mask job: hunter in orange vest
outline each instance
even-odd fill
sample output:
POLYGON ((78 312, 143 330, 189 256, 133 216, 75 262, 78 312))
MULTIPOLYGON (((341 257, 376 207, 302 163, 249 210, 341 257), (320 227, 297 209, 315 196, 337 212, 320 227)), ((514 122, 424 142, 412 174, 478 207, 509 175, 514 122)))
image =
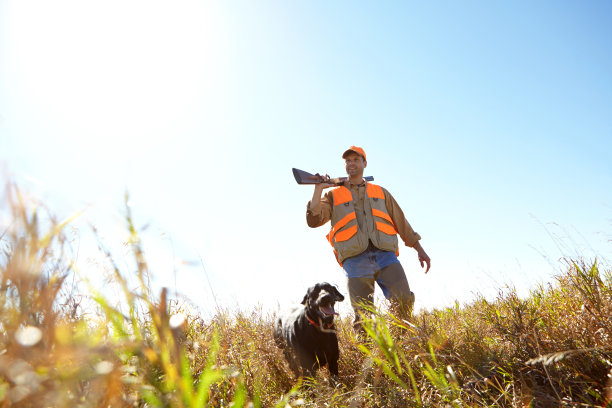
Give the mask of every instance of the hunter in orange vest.
POLYGON ((334 186, 326 183, 316 184, 312 199, 307 206, 307 222, 310 227, 319 227, 331 220, 331 228, 327 236, 337 260, 346 273, 349 295, 355 314, 355 326, 359 328, 364 306, 372 307, 374 294, 375 282, 380 286, 385 296, 396 306, 401 318, 410 318, 414 301, 414 294, 410 289, 405 273, 397 257, 399 253, 397 234, 406 245, 415 249, 422 267, 426 266, 425 273, 429 272, 431 261, 419 242, 421 238, 411 227, 398 204, 387 190, 376 184, 366 182, 363 178, 363 172, 367 164, 365 150, 356 146, 351 146, 343 155, 348 178, 344 185, 331 189, 322 197, 322 190, 334 186))

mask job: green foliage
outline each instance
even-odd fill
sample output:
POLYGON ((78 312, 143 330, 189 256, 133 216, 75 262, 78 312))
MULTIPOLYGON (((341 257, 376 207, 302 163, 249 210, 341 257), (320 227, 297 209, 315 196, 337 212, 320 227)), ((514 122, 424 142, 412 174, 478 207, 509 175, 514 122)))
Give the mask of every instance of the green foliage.
POLYGON ((9 185, 6 193, 12 224, 0 233, 0 406, 107 407, 264 407, 522 407, 529 406, 606 407, 612 397, 612 274, 598 261, 568 260, 567 269, 553 284, 539 286, 524 300, 511 288, 501 291, 495 300, 477 298, 472 304, 422 312, 406 322, 387 312, 370 310, 371 317, 365 320, 362 333, 355 333, 348 317, 337 322, 341 353, 339 383, 331 382, 324 368, 312 379, 295 379, 272 337, 273 316, 266 316, 259 310, 230 312, 219 310, 212 319, 203 320, 195 309, 169 298, 165 288, 155 294, 150 284, 149 265, 128 206, 125 210, 127 238, 125 244, 132 258, 123 269, 99 240, 103 265, 120 295, 111 296, 86 279, 87 273, 75 269, 67 228, 75 217, 59 222, 25 198, 14 185, 9 185), (87 312, 78 305, 85 289, 89 304, 87 312))

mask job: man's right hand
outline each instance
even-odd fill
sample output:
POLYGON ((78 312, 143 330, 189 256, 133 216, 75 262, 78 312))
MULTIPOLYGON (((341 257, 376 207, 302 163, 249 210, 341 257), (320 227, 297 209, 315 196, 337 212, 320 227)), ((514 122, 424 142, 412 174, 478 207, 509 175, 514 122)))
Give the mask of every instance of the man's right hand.
MULTIPOLYGON (((319 183, 314 185, 313 197, 310 202, 310 208, 314 213, 318 213, 318 208, 320 204, 321 197, 323 190, 328 188, 334 186, 334 184, 328 183, 322 182, 324 183, 319 183)), ((325 181, 329 181, 330 177, 326 174, 325 176, 321 176, 325 181)))
POLYGON ((324 181, 324 182, 313 185, 315 186, 315 191, 318 190, 319 190, 320 193, 323 190, 334 186, 334 184, 326 182, 330 180, 330 177, 327 173, 325 176, 321 176, 321 175, 317 173, 316 175, 321 177, 324 181))

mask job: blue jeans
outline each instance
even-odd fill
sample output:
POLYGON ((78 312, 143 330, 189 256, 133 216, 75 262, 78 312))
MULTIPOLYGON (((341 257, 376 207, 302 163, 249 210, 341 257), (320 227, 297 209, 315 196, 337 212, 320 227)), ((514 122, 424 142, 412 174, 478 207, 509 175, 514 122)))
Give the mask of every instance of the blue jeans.
MULTIPOLYGON (((392 264, 400 262, 394 252, 383 251, 370 245, 364 252, 353 257, 348 258, 343 261, 343 268, 348 278, 375 278, 379 271, 392 264)), ((390 290, 380 278, 375 281, 381 289, 385 297, 388 299, 390 298, 390 290)))

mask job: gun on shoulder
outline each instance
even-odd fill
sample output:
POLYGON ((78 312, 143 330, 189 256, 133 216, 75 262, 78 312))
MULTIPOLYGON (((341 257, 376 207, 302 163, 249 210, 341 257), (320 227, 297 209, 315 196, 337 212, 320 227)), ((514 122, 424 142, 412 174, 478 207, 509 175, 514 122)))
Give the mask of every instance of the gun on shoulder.
MULTIPOLYGON (((331 178, 329 180, 325 180, 325 178, 318 173, 314 174, 309 173, 299 169, 293 168, 293 174, 297 183, 301 185, 311 185, 315 184, 326 183, 338 185, 342 185, 347 179, 347 177, 343 177, 331 178)), ((367 181, 372 181, 375 179, 371 176, 363 177, 367 181)))

